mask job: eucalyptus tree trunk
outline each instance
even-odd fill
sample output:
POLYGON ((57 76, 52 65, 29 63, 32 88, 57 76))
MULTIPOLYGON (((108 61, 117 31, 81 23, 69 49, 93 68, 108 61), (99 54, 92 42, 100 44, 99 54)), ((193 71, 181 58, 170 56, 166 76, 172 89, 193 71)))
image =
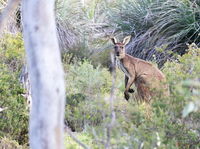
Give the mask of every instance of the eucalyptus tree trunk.
POLYGON ((27 57, 30 79, 32 95, 32 107, 30 113, 30 129, 29 133, 30 139, 30 147, 33 149, 64 149, 63 143, 64 115, 65 94, 64 79, 64 74, 61 62, 60 52, 56 35, 56 29, 54 11, 54 0, 22 0, 22 12, 23 32, 27 57))

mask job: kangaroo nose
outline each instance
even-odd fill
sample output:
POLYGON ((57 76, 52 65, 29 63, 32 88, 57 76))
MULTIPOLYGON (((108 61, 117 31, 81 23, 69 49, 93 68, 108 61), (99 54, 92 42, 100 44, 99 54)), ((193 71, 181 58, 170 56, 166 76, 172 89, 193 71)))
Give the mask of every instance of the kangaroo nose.
POLYGON ((119 52, 117 52, 116 55, 119 56, 119 52))

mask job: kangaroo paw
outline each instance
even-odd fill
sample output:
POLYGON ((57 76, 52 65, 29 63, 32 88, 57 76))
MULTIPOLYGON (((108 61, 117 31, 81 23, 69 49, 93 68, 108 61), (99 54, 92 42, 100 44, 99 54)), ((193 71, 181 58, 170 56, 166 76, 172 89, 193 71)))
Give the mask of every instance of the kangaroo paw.
POLYGON ((128 92, 130 93, 134 93, 135 91, 135 90, 130 88, 128 92))
POLYGON ((124 96, 127 101, 128 101, 130 97, 128 93, 126 92, 124 92, 124 96))

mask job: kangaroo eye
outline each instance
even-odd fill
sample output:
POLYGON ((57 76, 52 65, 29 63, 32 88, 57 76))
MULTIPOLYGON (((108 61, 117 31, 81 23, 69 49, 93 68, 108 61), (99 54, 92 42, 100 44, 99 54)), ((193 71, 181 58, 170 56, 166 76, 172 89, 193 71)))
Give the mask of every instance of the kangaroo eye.
POLYGON ((120 48, 123 48, 123 46, 120 46, 120 48))
POLYGON ((118 46, 114 46, 115 49, 118 49, 120 47, 118 46))

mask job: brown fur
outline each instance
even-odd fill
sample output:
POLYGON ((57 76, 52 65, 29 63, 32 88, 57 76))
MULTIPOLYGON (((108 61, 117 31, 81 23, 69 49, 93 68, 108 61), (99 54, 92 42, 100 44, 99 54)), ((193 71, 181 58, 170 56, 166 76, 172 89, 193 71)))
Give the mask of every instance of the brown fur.
POLYGON ((129 98, 129 93, 133 93, 135 91, 129 87, 133 86, 131 85, 134 83, 137 89, 138 95, 140 99, 149 102, 151 99, 156 93, 159 88, 160 91, 160 89, 164 90, 164 94, 165 96, 169 94, 167 85, 163 83, 166 81, 165 76, 159 69, 150 63, 141 59, 133 57, 132 56, 125 53, 125 45, 129 42, 131 37, 129 36, 125 38, 124 38, 123 42, 118 43, 115 38, 111 38, 112 41, 114 45, 115 52, 117 63, 120 68, 125 74, 125 90, 124 95, 126 100, 130 99, 129 98))

